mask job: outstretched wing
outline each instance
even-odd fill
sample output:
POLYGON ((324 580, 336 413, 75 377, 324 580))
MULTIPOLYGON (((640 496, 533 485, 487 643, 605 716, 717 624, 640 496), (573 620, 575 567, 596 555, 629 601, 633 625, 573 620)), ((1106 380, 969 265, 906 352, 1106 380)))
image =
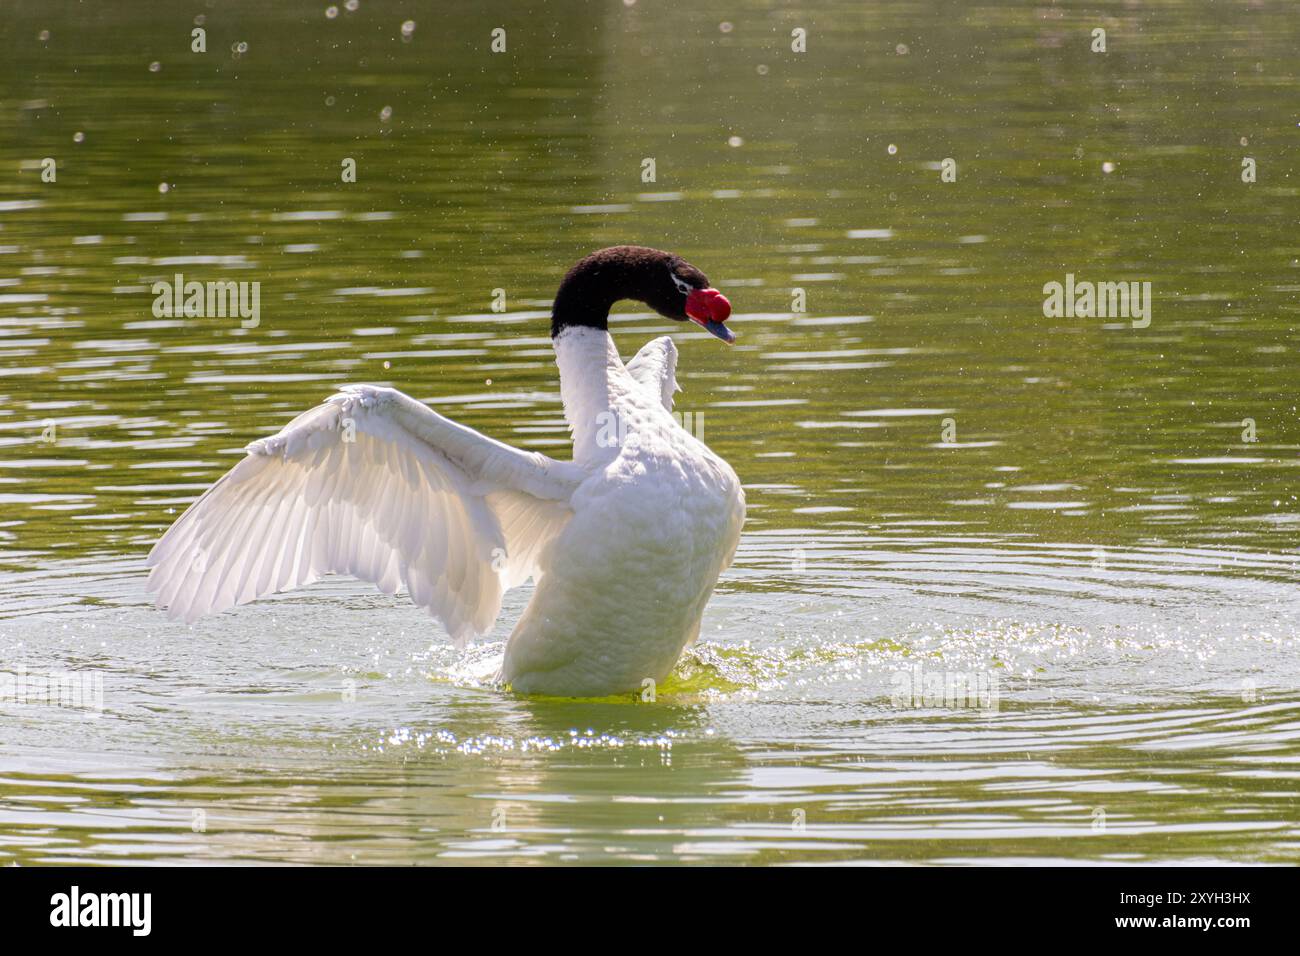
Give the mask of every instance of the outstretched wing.
POLYGON ((661 336, 645 344, 625 367, 638 383, 650 390, 663 404, 666 410, 673 411, 673 393, 680 390, 675 378, 678 352, 670 336, 661 336))
POLYGON ((203 494, 160 539, 149 555, 149 586, 159 604, 186 621, 313 582, 326 573, 347 573, 376 585, 387 594, 404 585, 414 603, 440 619, 458 645, 489 630, 500 610, 502 591, 540 573, 539 560, 547 543, 569 519, 569 500, 583 476, 577 466, 513 448, 456 423, 395 389, 352 385, 292 421, 279 434, 248 445, 249 455, 203 494))

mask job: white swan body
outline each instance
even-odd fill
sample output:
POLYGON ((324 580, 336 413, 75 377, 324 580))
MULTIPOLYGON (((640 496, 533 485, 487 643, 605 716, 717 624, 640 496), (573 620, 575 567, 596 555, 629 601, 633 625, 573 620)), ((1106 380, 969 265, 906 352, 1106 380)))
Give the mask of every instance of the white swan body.
POLYGON ((571 497, 572 516, 543 555, 537 589, 507 644, 502 677, 520 691, 582 695, 643 688, 646 681, 662 682, 674 666, 683 648, 697 637, 704 608, 720 574, 730 565, 739 539, 745 508, 741 485, 732 468, 679 425, 670 412, 677 352, 670 337, 654 340, 625 368, 608 332, 575 327, 555 338, 565 412, 574 436, 574 464, 587 475, 571 497))

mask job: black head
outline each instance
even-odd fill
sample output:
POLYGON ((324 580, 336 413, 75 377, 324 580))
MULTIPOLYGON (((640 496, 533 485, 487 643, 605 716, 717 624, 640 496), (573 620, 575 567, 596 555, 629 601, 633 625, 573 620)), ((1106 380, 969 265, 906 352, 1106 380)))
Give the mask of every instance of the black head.
POLYGON ((617 246, 600 250, 579 261, 565 276, 554 299, 551 333, 553 337, 567 327, 585 327, 607 330, 609 310, 616 302, 627 299, 643 302, 661 315, 677 321, 692 320, 726 342, 734 342, 734 334, 723 324, 730 313, 730 304, 710 283, 701 271, 677 255, 647 247, 617 246))

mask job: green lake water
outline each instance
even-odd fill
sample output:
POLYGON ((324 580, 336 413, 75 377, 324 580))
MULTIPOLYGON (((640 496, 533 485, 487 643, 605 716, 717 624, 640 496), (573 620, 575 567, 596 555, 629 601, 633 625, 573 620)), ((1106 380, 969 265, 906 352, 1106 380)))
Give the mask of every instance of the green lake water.
POLYGON ((10 0, 0 12, 0 863, 1293 862, 1300 858, 1300 443, 1299 22, 1293 2, 974 3, 482 4, 220 2, 173 4, 10 0), (625 355, 666 332, 680 347, 678 409, 743 478, 750 506, 745 537, 706 614, 701 639, 656 700, 561 701, 509 695, 483 683, 529 592, 513 591, 491 639, 464 657, 406 600, 340 578, 187 626, 169 622, 144 593, 143 555, 178 513, 257 439, 350 381, 392 385, 507 443, 568 457, 548 328, 549 300, 566 268, 590 250, 623 242, 673 249, 701 268, 733 303, 734 348, 624 303, 610 325, 625 355), (153 283, 175 277, 260 283, 260 320, 154 315, 153 283), (1075 281, 1151 283, 1150 318, 1044 316, 1044 285, 1075 281), (79 708, 13 700, 13 677, 64 673, 98 682, 103 706, 79 708), (898 693, 930 678, 988 690, 972 707, 898 693), (198 15, 208 52, 190 52, 198 15))

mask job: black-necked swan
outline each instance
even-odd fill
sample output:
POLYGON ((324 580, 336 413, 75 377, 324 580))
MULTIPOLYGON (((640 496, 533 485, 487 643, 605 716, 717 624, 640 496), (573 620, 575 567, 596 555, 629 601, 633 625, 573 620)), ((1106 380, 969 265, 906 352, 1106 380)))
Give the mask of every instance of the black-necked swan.
POLYGON ((503 591, 534 578, 535 592, 508 640, 499 679, 516 691, 564 696, 596 696, 641 689, 666 677, 699 631, 704 607, 737 547, 745 512, 745 498, 735 471, 672 416, 677 350, 668 335, 651 341, 625 366, 608 331, 609 308, 624 298, 643 302, 668 319, 693 321, 728 343, 730 305, 698 269, 670 252, 621 245, 586 256, 565 275, 554 300, 551 329, 565 414, 574 442, 572 462, 516 449, 465 427, 393 388, 353 384, 290 422, 278 434, 247 445, 248 455, 195 501, 152 548, 148 585, 159 605, 186 622, 338 573, 351 574, 392 595, 403 585, 414 603, 442 622, 457 645, 488 632, 500 612, 503 591))

